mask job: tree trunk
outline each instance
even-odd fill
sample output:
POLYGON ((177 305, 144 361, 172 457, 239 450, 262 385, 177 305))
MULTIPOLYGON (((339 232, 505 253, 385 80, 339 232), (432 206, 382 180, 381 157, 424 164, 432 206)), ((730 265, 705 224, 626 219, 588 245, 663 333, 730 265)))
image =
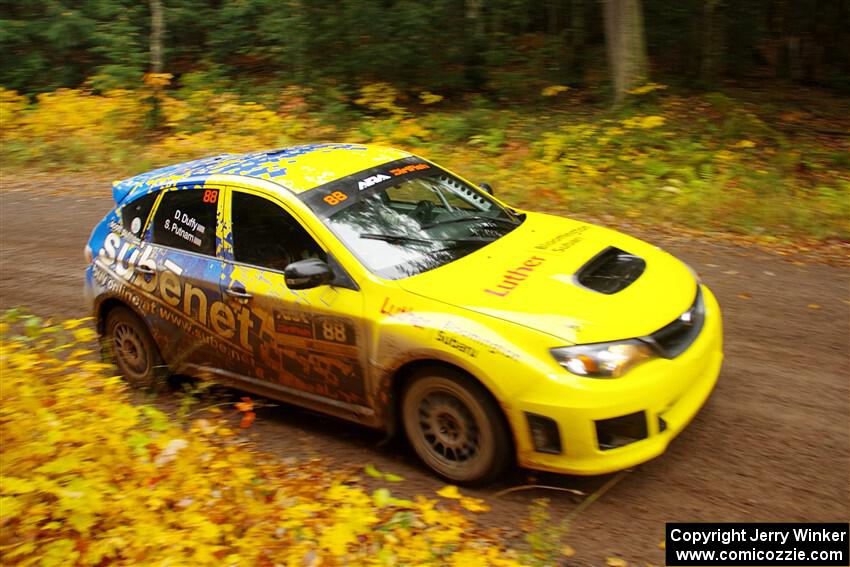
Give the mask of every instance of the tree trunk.
POLYGON ((465 16, 470 25, 472 32, 478 36, 483 35, 483 21, 481 17, 482 0, 466 0, 465 11, 465 16))
POLYGON ((482 15, 483 0, 465 0, 465 16, 467 27, 469 32, 465 39, 464 47, 465 51, 465 77, 468 83, 477 90, 481 89, 486 82, 486 74, 484 53, 486 49, 484 22, 482 15))
POLYGON ((621 103, 627 90, 647 82, 647 58, 642 7, 640 0, 602 0, 604 9, 605 31, 609 65, 613 81, 615 94, 615 103, 621 103))
POLYGON ((705 0, 703 7, 702 54, 700 64, 700 73, 702 80, 708 84, 713 84, 723 71, 725 51, 725 16, 726 4, 725 0, 705 0))
POLYGON ((584 85, 586 26, 586 11, 585 0, 570 0, 570 13, 569 17, 567 67, 570 76, 571 82, 577 85, 584 85))
POLYGON ((161 0, 150 0, 151 20, 150 47, 150 72, 154 74, 162 73, 163 68, 162 43, 162 38, 164 31, 164 23, 162 5, 161 0))

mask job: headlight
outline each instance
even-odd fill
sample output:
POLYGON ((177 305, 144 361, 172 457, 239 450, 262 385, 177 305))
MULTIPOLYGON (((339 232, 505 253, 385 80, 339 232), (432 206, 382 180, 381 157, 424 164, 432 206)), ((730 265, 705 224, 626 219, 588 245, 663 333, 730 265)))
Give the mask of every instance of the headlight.
POLYGON ((653 349, 646 342, 636 339, 622 341, 554 348, 550 351, 559 364, 572 373, 580 376, 604 378, 615 378, 621 376, 629 369, 655 356, 653 349))

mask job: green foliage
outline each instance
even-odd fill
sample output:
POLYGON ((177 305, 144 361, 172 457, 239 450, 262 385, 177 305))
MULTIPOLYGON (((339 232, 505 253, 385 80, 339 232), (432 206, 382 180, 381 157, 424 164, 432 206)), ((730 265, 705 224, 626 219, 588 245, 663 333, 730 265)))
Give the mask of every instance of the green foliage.
POLYGON ((108 88, 139 84, 147 59, 147 14, 144 5, 130 0, 85 0, 81 2, 55 0, 50 2, 4 2, 0 26, 0 85, 27 92, 40 92, 66 86, 78 86, 89 77, 96 77, 95 84, 108 88))
MULTIPOLYGON (((165 0, 164 69, 177 77, 202 69, 222 69, 236 86, 259 83, 337 86, 350 93, 365 84, 385 82, 410 93, 428 90, 454 96, 470 92, 483 93, 502 102, 531 101, 547 84, 600 87, 607 72, 602 14, 598 3, 587 0, 563 0, 541 3, 530 0, 489 0, 485 2, 446 0, 358 0, 281 2, 277 0, 165 0)), ((806 1, 718 2, 643 0, 649 53, 655 71, 668 82, 699 88, 712 88, 721 79, 769 71, 772 75, 846 91, 850 83, 850 32, 845 24, 849 11, 845 3, 806 1), (716 32, 716 43, 706 42, 709 27, 716 32)), ((150 3, 127 0, 52 0, 48 2, 3 1, 0 25, 0 85, 29 94, 63 87, 76 88, 92 76, 95 88, 107 89, 138 84, 149 59, 150 3)))

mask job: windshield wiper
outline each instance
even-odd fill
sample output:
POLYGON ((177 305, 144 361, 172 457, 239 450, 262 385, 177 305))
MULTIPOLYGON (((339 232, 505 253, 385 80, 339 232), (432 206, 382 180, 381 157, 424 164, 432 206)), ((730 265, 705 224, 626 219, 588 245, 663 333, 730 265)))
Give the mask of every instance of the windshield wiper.
POLYGON ((448 219, 431 223, 420 227, 423 229, 428 229, 436 226, 473 220, 507 224, 514 227, 519 225, 519 222, 507 219, 489 217, 480 215, 471 215, 469 216, 465 216, 448 219))
POLYGON ((364 233, 359 235, 359 238, 379 240, 392 243, 402 241, 406 242, 425 243, 431 244, 438 241, 431 239, 423 239, 405 235, 393 234, 364 233))

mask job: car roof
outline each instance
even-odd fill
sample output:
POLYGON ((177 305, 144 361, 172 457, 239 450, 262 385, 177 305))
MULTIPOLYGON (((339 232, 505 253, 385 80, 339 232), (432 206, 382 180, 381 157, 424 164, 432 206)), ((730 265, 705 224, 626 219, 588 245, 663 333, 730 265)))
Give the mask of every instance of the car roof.
POLYGON ((269 180, 293 193, 298 194, 348 175, 399 159, 411 156, 409 152, 377 146, 360 144, 323 143, 288 147, 242 154, 223 154, 168 166, 115 182, 113 186, 113 197, 120 203, 129 197, 144 194, 163 186, 172 186, 184 182, 202 183, 215 175, 232 175, 269 180))

